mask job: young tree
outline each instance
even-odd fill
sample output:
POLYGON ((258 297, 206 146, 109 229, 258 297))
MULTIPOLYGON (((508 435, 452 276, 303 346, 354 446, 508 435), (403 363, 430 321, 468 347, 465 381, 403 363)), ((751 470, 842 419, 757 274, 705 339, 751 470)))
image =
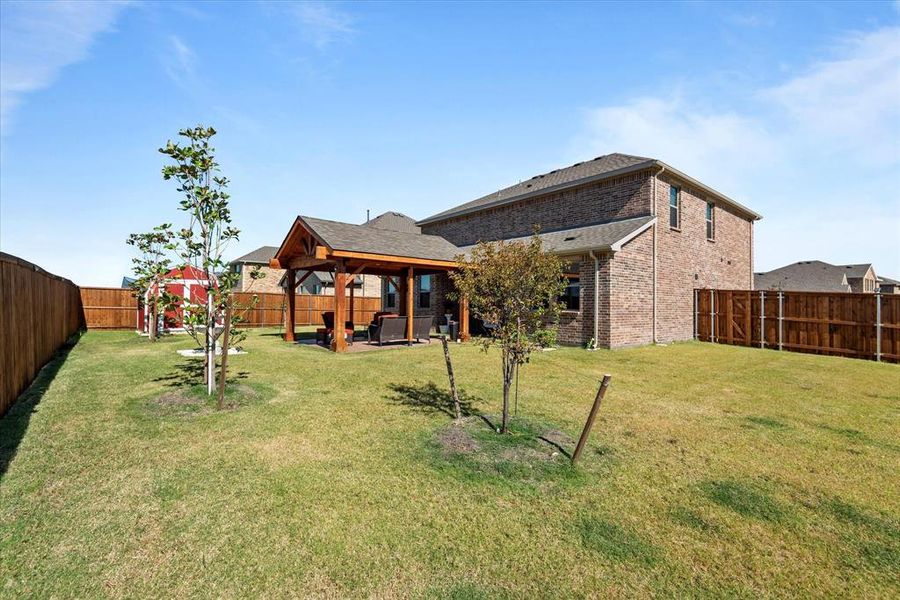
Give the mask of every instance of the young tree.
POLYGON ((536 234, 528 244, 520 242, 479 243, 468 256, 458 256, 459 270, 450 274, 456 290, 451 294, 456 299, 468 297, 471 313, 486 322, 490 335, 477 340, 484 350, 495 344, 500 347, 503 379, 503 406, 501 432, 507 433, 509 409, 509 394, 515 369, 527 360, 532 351, 553 339, 560 309, 558 299, 565 289, 565 284, 561 262, 557 256, 544 252, 540 238, 536 234))
MULTIPOLYGON (((179 131, 179 136, 185 139, 181 143, 169 141, 159 151, 169 157, 173 163, 162 168, 163 179, 177 181, 177 190, 184 195, 179 208, 189 215, 189 225, 177 233, 177 250, 184 265, 190 265, 204 273, 208 281, 205 306, 197 306, 185 301, 184 327, 204 349, 206 365, 205 371, 208 394, 214 394, 215 370, 216 323, 222 322, 228 298, 237 279, 237 274, 229 270, 224 259, 224 253, 230 241, 238 240, 239 230, 231 226, 231 217, 228 200, 230 196, 227 192, 228 180, 221 175, 210 140, 217 132, 211 127, 199 126, 179 131)), ((231 323, 222 325, 231 327, 231 323)))
POLYGON ((141 301, 146 298, 148 304, 144 307, 147 312, 149 325, 148 330, 150 341, 156 341, 158 331, 158 317, 159 311, 171 302, 171 298, 162 288, 163 277, 171 269, 171 261, 166 255, 172 248, 174 234, 171 230, 171 224, 163 224, 146 233, 136 233, 129 235, 126 243, 134 247, 140 252, 140 256, 132 259, 135 277, 132 287, 134 295, 141 301), (147 297, 147 292, 153 288, 157 290, 151 297, 147 297))

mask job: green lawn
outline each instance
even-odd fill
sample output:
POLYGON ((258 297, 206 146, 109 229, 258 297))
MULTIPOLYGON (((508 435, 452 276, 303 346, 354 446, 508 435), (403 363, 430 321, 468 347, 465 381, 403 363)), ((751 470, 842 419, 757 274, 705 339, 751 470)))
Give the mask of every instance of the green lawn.
MULTIPOLYGON (((246 355, 232 357, 236 408, 217 413, 176 387, 190 371, 174 350, 191 346, 187 337, 170 337, 154 345, 130 333, 88 332, 65 357, 54 362, 0 424, 2 480, 0 484, 0 594, 4 597, 353 597, 552 598, 596 596, 898 596, 900 553, 900 367, 872 362, 692 343, 609 352, 562 349, 537 355, 521 372, 517 433, 501 440, 475 416, 457 431, 446 414, 430 405, 443 402, 446 378, 440 346, 343 355, 283 344, 273 330, 250 331, 246 355), (535 435, 551 428, 576 439, 603 372, 614 378, 581 465, 575 468, 535 435)), ((465 345, 451 347, 458 380, 474 410, 494 416, 499 409, 499 356, 465 345)))

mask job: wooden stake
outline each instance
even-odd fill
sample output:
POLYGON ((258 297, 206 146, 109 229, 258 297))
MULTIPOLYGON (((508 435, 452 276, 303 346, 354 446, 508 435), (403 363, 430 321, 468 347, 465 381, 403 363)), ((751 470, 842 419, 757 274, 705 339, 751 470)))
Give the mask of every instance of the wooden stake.
POLYGON ((456 421, 462 418, 459 394, 455 383, 455 379, 450 356, 448 343, 446 334, 440 336, 443 348, 448 374, 454 406, 455 416, 456 421))
POLYGON ((227 363, 229 339, 232 315, 232 297, 229 295, 226 306, 225 319, 225 328, 222 334, 223 338, 222 345, 222 354, 217 406, 220 411, 224 406, 224 396, 226 380, 227 363))
POLYGON ((602 400, 610 383, 611 377, 609 374, 604 375, 588 417, 572 458, 573 465, 577 461, 586 443, 593 426, 594 421, 602 400))

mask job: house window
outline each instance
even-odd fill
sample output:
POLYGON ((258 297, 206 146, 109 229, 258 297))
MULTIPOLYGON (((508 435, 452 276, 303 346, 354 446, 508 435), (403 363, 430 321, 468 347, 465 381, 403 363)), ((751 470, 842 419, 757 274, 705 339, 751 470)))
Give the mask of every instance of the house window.
POLYGON ((670 222, 670 228, 675 229, 680 229, 680 189, 674 186, 670 186, 669 218, 670 222))
POLYGON ((396 287, 389 280, 387 283, 387 290, 385 298, 385 308, 392 308, 396 307, 397 293, 396 287))
POLYGON ((429 308, 431 304, 430 300, 431 296, 432 284, 431 275, 424 275, 418 278, 419 286, 419 308, 429 308))
POLYGON ((715 240, 715 221, 714 204, 711 202, 707 202, 706 207, 706 236, 708 240, 715 240))
POLYGON ((576 311, 580 310, 580 279, 577 277, 568 277, 567 284, 565 289, 559 300, 563 307, 563 310, 576 311))

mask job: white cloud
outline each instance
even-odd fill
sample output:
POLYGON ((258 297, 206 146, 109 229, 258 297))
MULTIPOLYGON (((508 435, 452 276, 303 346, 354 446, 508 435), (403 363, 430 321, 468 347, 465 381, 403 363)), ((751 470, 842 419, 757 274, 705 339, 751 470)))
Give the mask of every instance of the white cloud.
POLYGON ((175 35, 171 35, 168 40, 168 44, 162 57, 163 67, 167 75, 180 87, 190 90, 195 87, 197 80, 197 74, 196 70, 197 58, 195 53, 182 39, 175 35))
POLYGON ((888 28, 842 39, 832 60, 818 62, 800 75, 778 85, 759 90, 728 105, 709 109, 709 98, 679 94, 667 98, 640 97, 618 105, 598 107, 587 112, 585 131, 574 141, 574 153, 580 157, 617 151, 657 157, 695 176, 766 215, 757 230, 757 268, 767 269, 800 259, 817 258, 839 262, 873 262, 889 275, 900 276, 900 198, 894 190, 900 166, 900 28, 888 28))
POLYGON ((62 69, 87 57, 91 46, 98 35, 111 29, 127 2, 3 2, 0 9, 0 135, 8 135, 15 109, 21 105, 28 94, 52 85, 62 69))
POLYGON ((353 16, 339 9, 332 3, 309 1, 291 5, 290 11, 296 19, 306 40, 320 50, 339 40, 346 38, 354 33, 353 24, 353 16))

